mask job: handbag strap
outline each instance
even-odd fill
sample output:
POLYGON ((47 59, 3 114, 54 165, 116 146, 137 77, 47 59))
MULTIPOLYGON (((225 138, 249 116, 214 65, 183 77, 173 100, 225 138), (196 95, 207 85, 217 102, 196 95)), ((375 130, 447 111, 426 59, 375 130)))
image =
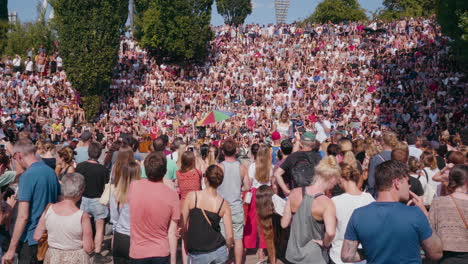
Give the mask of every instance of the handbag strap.
POLYGON ((468 224, 464 216, 462 211, 461 210, 458 206, 458 205, 452 195, 450 195, 450 196, 452 200, 455 205, 456 209, 458 212, 458 213, 462 219, 462 220, 464 223, 466 229, 468 229, 468 224))

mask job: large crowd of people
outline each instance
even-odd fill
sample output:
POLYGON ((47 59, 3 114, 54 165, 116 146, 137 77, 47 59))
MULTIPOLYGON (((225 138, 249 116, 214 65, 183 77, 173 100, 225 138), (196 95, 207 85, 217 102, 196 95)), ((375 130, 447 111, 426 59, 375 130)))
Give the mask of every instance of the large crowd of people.
POLYGON ((86 121, 79 94, 68 80, 59 51, 29 50, 25 61, 18 55, 0 60, 0 149, 0 185, 3 199, 0 219, 3 263, 39 263, 87 263, 101 258, 106 224, 112 224, 112 257, 114 263, 176 263, 179 247, 182 263, 244 263, 247 251, 255 250, 259 263, 342 263, 366 261, 370 263, 420 263, 431 259, 446 263, 466 263, 468 256, 468 131, 466 125, 466 74, 454 63, 449 46, 450 38, 442 35, 439 25, 433 19, 408 19, 389 23, 376 22, 309 25, 247 25, 240 27, 222 26, 214 28, 215 36, 206 62, 182 67, 155 60, 131 38, 123 37, 112 84, 103 94, 101 112, 90 122, 86 121), (230 119, 209 124, 199 124, 214 109, 230 113, 230 119))

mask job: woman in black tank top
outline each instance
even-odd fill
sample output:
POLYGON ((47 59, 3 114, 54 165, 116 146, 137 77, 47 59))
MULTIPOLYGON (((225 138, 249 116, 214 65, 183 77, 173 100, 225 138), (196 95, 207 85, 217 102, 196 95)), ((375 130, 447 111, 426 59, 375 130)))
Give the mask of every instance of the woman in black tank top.
POLYGON ((197 264, 216 263, 225 263, 228 258, 228 248, 233 246, 233 232, 230 207, 225 203, 223 198, 217 194, 217 187, 222 183, 224 175, 220 167, 216 165, 212 165, 207 168, 205 175, 206 189, 199 191, 189 193, 185 199, 182 211, 183 226, 185 227, 185 238, 184 243, 188 253, 189 263, 197 264), (221 233, 221 227, 224 227, 225 239, 221 233), (223 224, 219 225, 221 220, 223 220, 223 224))

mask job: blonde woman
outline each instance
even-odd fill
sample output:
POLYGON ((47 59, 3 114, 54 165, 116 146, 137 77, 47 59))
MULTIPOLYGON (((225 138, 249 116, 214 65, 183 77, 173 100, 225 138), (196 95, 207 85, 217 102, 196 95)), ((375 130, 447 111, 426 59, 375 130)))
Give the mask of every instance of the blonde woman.
POLYGON ((257 219, 256 194, 258 188, 263 185, 271 186, 271 177, 273 173, 271 151, 269 147, 264 144, 259 146, 258 151, 252 151, 254 157, 254 161, 250 166, 248 170, 248 175, 252 184, 251 190, 246 199, 246 203, 248 203, 247 218, 244 229, 243 243, 246 249, 253 249, 257 248, 257 240, 260 238, 257 254, 259 261, 264 261, 265 256, 264 251, 267 247, 264 237, 258 229, 257 219))
POLYGON ((436 157, 432 152, 428 151, 424 151, 420 156, 420 160, 423 165, 422 171, 424 175, 423 177, 428 179, 428 183, 432 186, 434 190, 437 190, 437 195, 438 197, 441 193, 441 189, 442 187, 440 182, 433 181, 433 177, 440 171, 438 170, 436 157))
POLYGON ((315 174, 310 186, 294 189, 289 195, 281 222, 281 226, 286 229, 291 223, 291 230, 286 253, 287 260, 294 263, 328 263, 328 253, 326 249, 330 247, 331 243, 335 236, 337 220, 336 219, 336 209, 331 199, 323 194, 332 189, 339 181, 341 173, 341 169, 337 162, 336 157, 329 156, 322 160, 315 169, 315 174))
POLYGON ((361 192, 357 185, 361 177, 359 171, 350 165, 343 162, 340 163, 341 171, 341 177, 339 181, 340 187, 344 190, 343 194, 333 197, 332 200, 336 208, 336 214, 337 222, 336 235, 332 243, 333 245, 330 251, 330 256, 333 262, 337 264, 343 263, 341 260, 341 251, 344 239, 346 228, 350 218, 354 210, 360 207, 367 205, 375 200, 369 193, 361 192))
POLYGON ((121 146, 117 154, 117 158, 115 163, 112 168, 111 175, 112 178, 115 186, 119 183, 120 178, 124 177, 123 172, 123 167, 133 161, 135 161, 133 149, 129 146, 121 146))
POLYGON ((129 205, 127 202, 127 196, 130 184, 134 181, 140 179, 141 173, 140 164, 133 160, 120 167, 118 172, 119 176, 119 179, 115 186, 115 190, 109 201, 110 209, 111 222, 113 225, 113 231, 114 235, 113 240, 113 255, 115 264, 128 263, 129 259, 130 237, 130 210, 129 205))

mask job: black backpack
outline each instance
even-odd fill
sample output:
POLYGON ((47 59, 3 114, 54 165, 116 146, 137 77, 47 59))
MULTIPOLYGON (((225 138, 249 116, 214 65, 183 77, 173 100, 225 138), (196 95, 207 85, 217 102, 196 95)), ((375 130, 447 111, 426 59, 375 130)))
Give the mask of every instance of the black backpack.
POLYGON ((301 160, 296 163, 291 171, 292 180, 293 180, 295 187, 298 187, 309 186, 312 181, 314 175, 314 171, 316 163, 315 158, 314 158, 310 156, 316 154, 312 152, 308 152, 310 153, 305 153, 306 157, 306 159, 301 160))

